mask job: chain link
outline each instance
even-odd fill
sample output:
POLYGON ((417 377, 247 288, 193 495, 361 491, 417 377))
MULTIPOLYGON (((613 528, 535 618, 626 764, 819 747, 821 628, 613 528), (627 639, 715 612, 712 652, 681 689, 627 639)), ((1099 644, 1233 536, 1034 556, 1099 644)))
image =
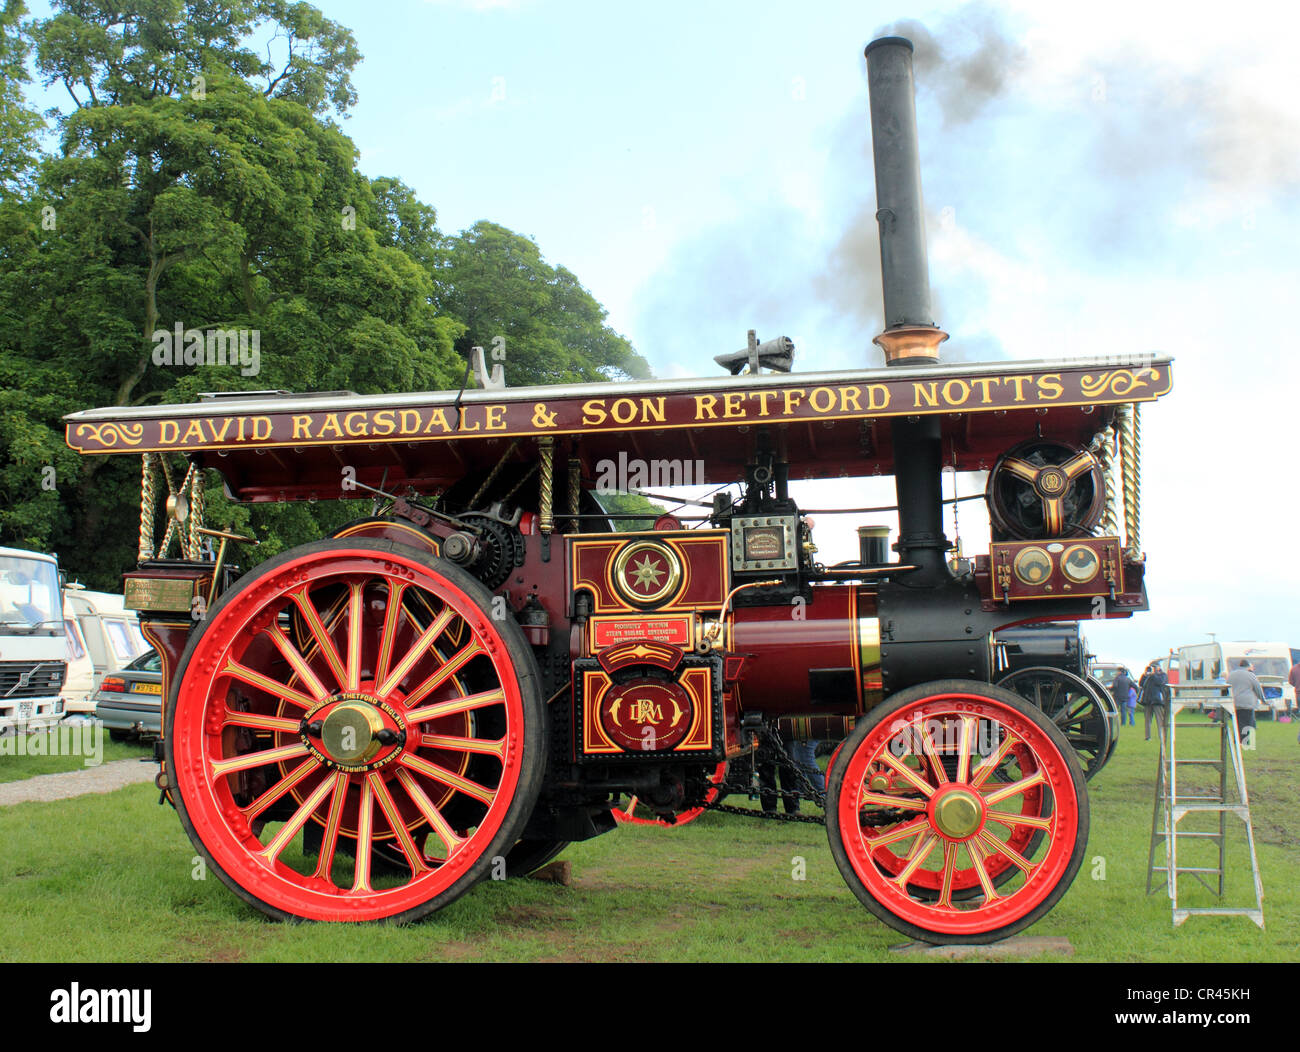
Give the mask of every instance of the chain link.
MULTIPOLYGON (((772 799, 776 803, 791 799, 798 801, 806 800, 821 808, 825 808, 825 793, 815 787, 804 770, 790 756, 774 725, 764 724, 759 731, 759 747, 749 753, 749 785, 737 784, 728 780, 719 787, 719 801, 729 795, 739 794, 762 800, 772 799), (782 786, 780 790, 758 784, 757 766, 760 751, 765 762, 770 761, 782 772, 780 779, 782 786), (787 772, 792 773, 791 784, 787 789, 787 772)), ((725 805, 715 801, 703 805, 707 810, 767 820, 825 825, 825 816, 762 810, 725 805)))

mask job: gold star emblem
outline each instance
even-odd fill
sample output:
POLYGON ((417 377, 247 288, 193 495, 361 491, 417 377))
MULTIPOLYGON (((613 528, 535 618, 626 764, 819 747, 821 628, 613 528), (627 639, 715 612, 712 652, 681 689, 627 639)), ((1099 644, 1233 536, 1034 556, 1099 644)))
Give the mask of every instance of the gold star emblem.
POLYGON ((641 562, 632 564, 635 578, 634 588, 644 588, 648 592, 653 590, 659 586, 659 578, 666 572, 654 564, 651 556, 648 552, 641 562))

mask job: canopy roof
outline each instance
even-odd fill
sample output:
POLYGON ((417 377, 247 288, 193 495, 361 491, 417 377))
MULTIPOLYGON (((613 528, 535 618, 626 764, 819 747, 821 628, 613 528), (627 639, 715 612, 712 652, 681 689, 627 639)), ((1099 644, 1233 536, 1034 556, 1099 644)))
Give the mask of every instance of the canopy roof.
MULTIPOLYGON (((763 439, 788 462, 790 479, 893 474, 892 419, 933 414, 942 418, 944 462, 961 470, 985 470, 1012 444, 1035 435, 1084 445, 1111 422, 1120 404, 1153 400, 1171 391, 1170 358, 1099 358, 929 365, 861 370, 378 395, 281 393, 220 395, 193 404, 87 410, 66 417, 68 446, 87 454, 170 452, 189 454, 222 472, 236 499, 258 501, 342 496, 343 469, 351 466, 362 483, 429 490, 489 471, 516 439, 511 460, 533 462, 539 437, 551 435, 565 456, 579 456, 586 479, 595 476, 600 461, 689 462, 691 482, 723 483, 735 480, 763 439)), ((671 485, 671 469, 665 468, 656 485, 671 485)))

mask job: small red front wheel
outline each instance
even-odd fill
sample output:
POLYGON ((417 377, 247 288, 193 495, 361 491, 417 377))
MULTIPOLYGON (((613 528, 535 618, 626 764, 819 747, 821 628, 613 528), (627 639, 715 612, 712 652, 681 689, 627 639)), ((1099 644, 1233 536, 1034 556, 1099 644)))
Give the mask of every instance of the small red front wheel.
POLYGON ((1046 716, 1012 692, 973 681, 950 680, 924 684, 899 692, 860 721, 828 771, 827 828, 832 854, 853 892, 881 920, 912 938, 930 942, 988 943, 1018 932, 1045 915, 1068 890, 1085 855, 1089 814, 1083 771, 1067 740, 1046 716))

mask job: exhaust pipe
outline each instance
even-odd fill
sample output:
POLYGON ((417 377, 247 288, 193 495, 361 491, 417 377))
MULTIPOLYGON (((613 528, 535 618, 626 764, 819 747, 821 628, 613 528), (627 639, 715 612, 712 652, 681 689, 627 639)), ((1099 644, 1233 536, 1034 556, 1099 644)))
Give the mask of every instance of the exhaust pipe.
MULTIPOLYGON (((887 366, 930 364, 939 361, 938 345, 948 338, 933 322, 925 237, 915 107, 911 40, 884 36, 866 47, 884 305, 885 329, 874 341, 884 352, 887 366)), ((944 554, 951 546, 942 532, 941 443, 939 417, 896 418, 891 425, 900 529, 897 547, 901 562, 919 567, 900 579, 908 587, 935 587, 952 579, 944 554)))
POLYGON ((887 365, 938 361, 938 346, 948 336, 934 325, 928 270, 915 109, 912 42, 902 37, 884 37, 871 42, 865 50, 868 78, 884 304, 885 330, 873 341, 883 348, 887 365))

